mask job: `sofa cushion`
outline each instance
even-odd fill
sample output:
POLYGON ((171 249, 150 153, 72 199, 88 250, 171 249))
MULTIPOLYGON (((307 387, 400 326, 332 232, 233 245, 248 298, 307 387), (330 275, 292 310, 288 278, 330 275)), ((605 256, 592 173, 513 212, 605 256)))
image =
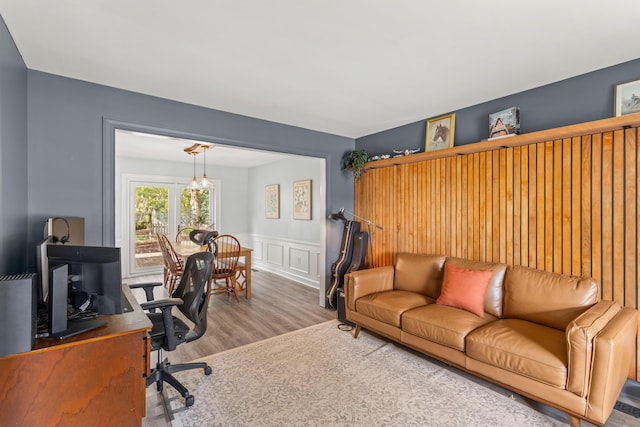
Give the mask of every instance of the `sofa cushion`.
POLYGON ((395 266, 395 270, 394 289, 401 290, 423 294, 431 297, 435 299, 439 296, 442 283, 443 271, 443 267, 446 257, 437 255, 424 255, 405 253, 398 253, 396 257, 395 266))
POLYGON ((555 328, 564 331, 569 323, 593 305, 599 301, 599 290, 597 282, 591 278, 569 276, 537 270, 520 266, 509 266, 505 276, 505 293, 503 313, 503 318, 515 318, 530 321, 555 328))
POLYGON ((466 352, 468 357, 542 382, 555 387, 565 388, 567 380, 567 352, 565 336, 564 332, 542 325, 518 319, 501 319, 481 327, 469 333, 466 338, 466 352))
POLYGON ((360 314, 397 327, 401 327, 401 316, 404 312, 413 308, 435 302, 432 298, 422 294, 411 292, 396 290, 371 294, 358 299, 355 303, 356 311, 360 314))
POLYGON ((477 316, 467 311, 443 305, 434 304, 430 304, 406 311, 402 316, 402 330, 407 333, 465 352, 465 339, 468 333, 481 326, 498 319, 488 314, 483 318, 477 316))
POLYGON ((484 262, 480 261, 475 261, 452 257, 448 257, 445 264, 451 264, 460 267, 475 270, 488 270, 493 271, 493 275, 490 280, 485 294, 484 307, 484 311, 496 317, 501 318, 503 310, 503 286, 507 265, 505 264, 484 262))
POLYGON ((452 264, 446 263, 444 269, 444 276, 441 294, 436 301, 437 304, 447 305, 468 311, 480 317, 484 317, 484 303, 485 295, 488 284, 493 272, 486 270, 475 270, 458 267, 452 264))

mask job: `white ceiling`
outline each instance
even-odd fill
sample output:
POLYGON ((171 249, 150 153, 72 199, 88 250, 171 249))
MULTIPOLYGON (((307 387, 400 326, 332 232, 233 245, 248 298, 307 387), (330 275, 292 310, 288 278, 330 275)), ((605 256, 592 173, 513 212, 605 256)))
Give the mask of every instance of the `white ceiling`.
MULTIPOLYGON (((115 147, 115 157, 143 158, 149 160, 159 160, 189 163, 193 163, 193 157, 183 151, 184 149, 191 146, 195 143, 204 143, 200 141, 189 140, 120 130, 116 130, 115 147)), ((233 167, 251 168, 287 158, 291 158, 293 155, 227 146, 216 144, 211 144, 213 148, 208 150, 206 154, 206 164, 233 167)), ((199 168, 205 159, 202 154, 198 154, 197 163, 199 168)))
POLYGON ((510 0, 270 0, 55 0, 0 0, 0 11, 28 68, 239 114, 355 138, 444 113, 640 57, 638 27, 640 0, 542 0, 522 2, 510 0))

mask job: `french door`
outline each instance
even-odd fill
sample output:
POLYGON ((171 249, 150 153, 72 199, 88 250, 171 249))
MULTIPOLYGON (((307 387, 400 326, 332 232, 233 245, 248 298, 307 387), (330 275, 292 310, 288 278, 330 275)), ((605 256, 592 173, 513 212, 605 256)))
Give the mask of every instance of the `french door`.
POLYGON ((172 179, 148 176, 142 177, 126 176, 127 198, 125 211, 126 217, 125 222, 126 236, 123 254, 127 259, 128 270, 125 274, 132 276, 157 273, 162 270, 163 260, 158 243, 158 234, 165 234, 173 243, 176 239, 179 231, 192 228, 205 228, 216 229, 216 185, 201 189, 191 189, 188 182, 183 179, 172 179))

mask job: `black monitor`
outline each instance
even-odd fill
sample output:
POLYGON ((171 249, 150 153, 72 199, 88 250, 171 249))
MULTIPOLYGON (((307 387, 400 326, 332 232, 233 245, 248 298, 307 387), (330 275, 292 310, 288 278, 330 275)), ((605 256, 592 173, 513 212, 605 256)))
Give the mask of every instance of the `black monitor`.
POLYGON ((122 294, 121 259, 120 248, 112 247, 79 246, 71 245, 54 245, 48 244, 47 249, 48 268, 64 264, 68 265, 69 285, 69 300, 75 309, 87 309, 102 314, 122 314, 122 294))

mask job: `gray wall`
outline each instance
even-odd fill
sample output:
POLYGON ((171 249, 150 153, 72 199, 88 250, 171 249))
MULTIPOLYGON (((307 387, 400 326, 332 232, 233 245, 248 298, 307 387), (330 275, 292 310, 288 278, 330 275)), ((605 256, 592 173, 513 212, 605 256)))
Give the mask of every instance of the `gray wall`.
MULTIPOLYGON (((321 221, 325 221, 326 215, 321 211, 319 202, 320 196, 321 160, 308 158, 291 158, 253 168, 249 172, 249 209, 251 213, 250 233, 320 244, 320 227, 321 221), (312 179, 312 211, 311 220, 293 220, 293 199, 292 195, 293 181, 312 179), (265 215, 265 185, 280 184, 280 219, 267 219, 265 215)), ((327 259, 328 264, 335 259, 327 259)))
POLYGON ((27 222, 26 212, 28 208, 27 195, 28 188, 27 179, 27 72, 24 62, 13 41, 4 22, 0 16, 0 275, 25 273, 27 246, 26 238, 27 222))
MULTIPOLYGON (((32 248, 40 237, 42 223, 47 217, 64 215, 85 217, 85 241, 87 245, 114 244, 114 226, 113 209, 115 196, 113 187, 114 141, 114 128, 163 133, 173 136, 322 158, 326 159, 327 192, 326 190, 327 210, 353 206, 353 181, 340 171, 340 160, 344 152, 354 148, 355 140, 181 103, 35 71, 28 70, 28 91, 29 233, 28 246, 32 248)), ((330 277, 330 260, 337 259, 342 230, 327 229, 327 277, 330 277)))
MULTIPOLYGON (((606 118, 614 116, 614 91, 617 84, 640 79, 640 59, 632 61, 579 76, 456 111, 456 121, 454 135, 454 145, 462 145, 480 141, 488 138, 488 115, 510 107, 520 107, 521 133, 525 133, 606 118)), ((426 126, 427 119, 356 139, 356 148, 363 148, 371 155, 390 153, 395 149, 420 148, 424 151, 426 126)), ((450 113, 443 110, 442 114, 450 113)))

